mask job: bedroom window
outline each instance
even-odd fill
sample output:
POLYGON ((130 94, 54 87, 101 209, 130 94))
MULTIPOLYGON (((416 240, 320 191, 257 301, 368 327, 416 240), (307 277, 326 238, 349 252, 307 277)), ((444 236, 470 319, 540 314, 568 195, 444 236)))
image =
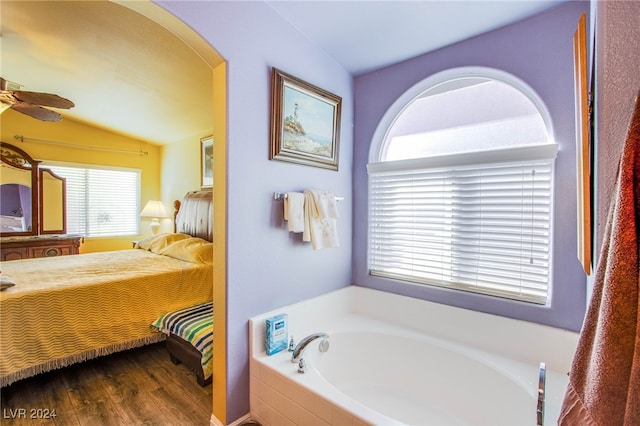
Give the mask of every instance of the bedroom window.
POLYGON ((453 79, 431 87, 415 98, 402 110, 386 133, 377 161, 368 164, 369 186, 368 262, 369 274, 417 284, 437 286, 546 305, 549 293, 553 172, 557 146, 551 139, 547 123, 531 96, 511 83, 499 79, 473 76, 453 79))
POLYGON ((67 222, 67 232, 71 234, 78 234, 90 237, 102 237, 139 234, 139 218, 140 170, 127 169, 91 168, 52 165, 46 165, 58 175, 67 179, 67 196, 66 200, 67 222))

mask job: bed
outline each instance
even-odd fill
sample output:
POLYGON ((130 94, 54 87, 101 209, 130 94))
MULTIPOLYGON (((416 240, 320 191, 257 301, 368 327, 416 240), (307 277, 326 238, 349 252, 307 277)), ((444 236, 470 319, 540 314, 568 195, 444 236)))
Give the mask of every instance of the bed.
POLYGON ((46 258, 17 260, 1 263, 2 277, 11 277, 16 285, 0 292, 0 386, 3 387, 23 378, 107 354, 165 340, 166 335, 150 325, 162 314, 198 304, 211 302, 213 289, 212 206, 211 191, 196 191, 186 194, 177 213, 175 233, 158 235, 139 241, 134 249, 46 258))

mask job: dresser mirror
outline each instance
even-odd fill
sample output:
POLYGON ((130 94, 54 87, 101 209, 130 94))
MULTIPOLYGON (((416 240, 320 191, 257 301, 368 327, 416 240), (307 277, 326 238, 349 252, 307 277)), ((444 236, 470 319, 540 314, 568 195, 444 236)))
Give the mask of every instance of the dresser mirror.
POLYGON ((0 192, 0 236, 28 236, 44 234, 62 234, 66 232, 65 180, 47 169, 39 167, 39 161, 35 160, 18 147, 2 142, 0 146, 1 155, 0 192))
POLYGON ((66 180, 59 176, 49 169, 43 168, 39 168, 39 188, 40 234, 66 234, 66 205, 65 201, 66 187, 66 180))
POLYGON ((3 142, 1 148, 0 202, 0 234, 4 236, 15 235, 37 235, 38 231, 37 222, 38 215, 37 204, 38 162, 33 160, 27 153, 18 148, 3 142))

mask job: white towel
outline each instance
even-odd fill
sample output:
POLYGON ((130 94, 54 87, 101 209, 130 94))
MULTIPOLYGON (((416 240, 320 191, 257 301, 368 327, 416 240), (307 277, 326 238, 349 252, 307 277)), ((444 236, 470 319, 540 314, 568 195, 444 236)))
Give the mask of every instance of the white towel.
POLYGON ((295 192, 288 192, 284 200, 284 219, 288 221, 288 230, 295 233, 304 232, 304 205, 305 197, 303 193, 295 192))
POLYGON ((316 200, 321 217, 337 219, 339 217, 338 212, 336 199, 335 195, 331 192, 322 190, 311 190, 316 200))
POLYGON ((303 194, 305 198, 304 205, 304 224, 303 241, 311 241, 312 237, 311 236, 312 222, 315 218, 319 217, 319 211, 315 202, 312 192, 309 190, 305 190, 303 194))
POLYGON ((328 191, 308 189, 304 191, 305 201, 305 226, 303 236, 303 241, 311 241, 314 250, 325 248, 334 248, 339 247, 337 225, 338 211, 334 194, 328 191))

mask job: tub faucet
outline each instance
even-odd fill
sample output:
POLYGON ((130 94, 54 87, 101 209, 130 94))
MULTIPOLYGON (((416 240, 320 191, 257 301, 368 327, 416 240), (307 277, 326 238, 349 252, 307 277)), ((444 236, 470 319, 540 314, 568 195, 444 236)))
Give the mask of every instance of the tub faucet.
MULTIPOLYGON (((302 355, 307 345, 313 341, 319 338, 325 339, 329 337, 328 333, 321 332, 315 333, 308 336, 303 339, 297 344, 293 350, 291 358, 291 363, 297 363, 302 355)), ((328 348, 328 341, 323 345, 321 341, 321 345, 320 350, 324 353, 328 348)))
POLYGON ((545 398, 546 376, 546 363, 541 362, 539 368, 538 396, 537 407, 537 426, 542 426, 544 422, 545 406, 545 398))

